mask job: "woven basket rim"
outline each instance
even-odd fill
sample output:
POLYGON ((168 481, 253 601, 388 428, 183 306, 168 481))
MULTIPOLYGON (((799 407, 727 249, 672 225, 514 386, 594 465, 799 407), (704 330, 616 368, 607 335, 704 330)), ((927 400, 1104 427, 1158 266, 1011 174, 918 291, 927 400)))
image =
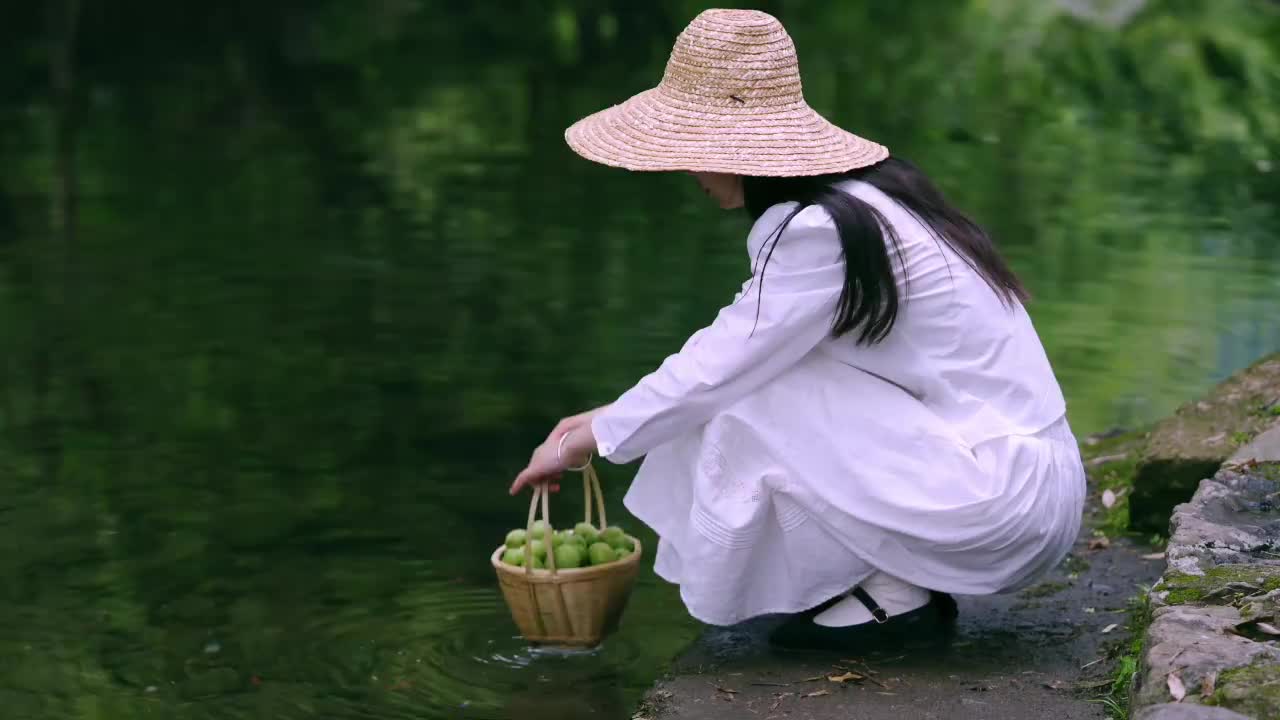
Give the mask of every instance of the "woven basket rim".
POLYGON ((524 567, 512 566, 502 562, 501 556, 507 548, 505 544, 500 545, 491 553, 491 564, 500 573, 542 583, 555 582, 561 579, 577 581, 605 576, 623 570, 630 570, 631 566, 638 565, 643 549, 641 541, 633 536, 626 535, 635 545, 634 551, 624 559, 604 565, 564 569, 558 569, 554 574, 548 569, 535 569, 529 574, 524 567))

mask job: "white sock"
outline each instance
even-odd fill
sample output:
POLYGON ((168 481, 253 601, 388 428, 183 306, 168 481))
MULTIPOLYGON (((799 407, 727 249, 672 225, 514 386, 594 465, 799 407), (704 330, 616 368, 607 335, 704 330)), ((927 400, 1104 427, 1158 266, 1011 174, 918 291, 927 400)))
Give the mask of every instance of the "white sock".
MULTIPOLYGON (((876 572, 859 584, 885 611, 891 617, 908 612, 927 605, 932 597, 928 590, 910 584, 881 572, 876 572)), ((862 602, 851 594, 813 618, 813 622, 821 626, 834 627, 850 626, 873 622, 875 618, 862 602)))

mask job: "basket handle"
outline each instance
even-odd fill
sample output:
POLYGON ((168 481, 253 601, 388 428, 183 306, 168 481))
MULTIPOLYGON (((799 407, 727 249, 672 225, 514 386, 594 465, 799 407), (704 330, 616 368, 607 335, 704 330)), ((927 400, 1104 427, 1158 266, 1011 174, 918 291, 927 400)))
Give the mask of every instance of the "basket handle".
MULTIPOLYGON (((551 524, 549 512, 549 500, 550 492, 545 483, 534 484, 526 526, 526 536, 530 542, 534 539, 533 525, 539 514, 537 510, 541 509, 541 518, 545 524, 545 531, 542 539, 547 552, 547 567, 553 574, 557 572, 555 565, 554 548, 552 537, 554 530, 551 524)), ((585 523, 593 525, 602 530, 608 526, 602 489, 597 473, 593 465, 589 463, 582 469, 584 494, 585 523), (593 524, 593 501, 596 515, 600 518, 598 525, 593 524)), ((526 559, 525 566, 526 574, 532 574, 531 553, 526 559)))
MULTIPOLYGON (((554 555, 553 532, 549 512, 549 502, 550 490, 545 482, 534 485, 526 526, 527 550, 532 546, 528 543, 533 540, 533 524, 537 518, 539 507, 541 508, 541 518, 545 524, 543 540, 547 555, 547 568, 553 575, 557 572, 554 555)), ((598 529, 602 530, 607 527, 607 521, 603 495, 597 472, 592 464, 588 463, 582 470, 584 493, 585 523, 592 524, 593 498, 596 512, 599 518, 598 529)), ((526 574, 532 574, 532 557, 531 552, 526 555, 525 568, 526 574)))
POLYGON ((541 514, 545 527, 543 541, 547 556, 547 565, 552 574, 556 573, 553 542, 552 537, 553 530, 549 517, 549 499, 550 491, 545 483, 535 484, 528 514, 526 532, 526 550, 525 567, 526 575, 531 575, 533 558, 531 547, 533 536, 533 525, 540 500, 541 502, 541 514))
POLYGON ((607 525, 603 495, 598 477, 593 465, 589 461, 582 471, 583 475, 585 520, 586 524, 592 524, 592 496, 594 495, 595 503, 599 518, 599 529, 603 530, 607 525))

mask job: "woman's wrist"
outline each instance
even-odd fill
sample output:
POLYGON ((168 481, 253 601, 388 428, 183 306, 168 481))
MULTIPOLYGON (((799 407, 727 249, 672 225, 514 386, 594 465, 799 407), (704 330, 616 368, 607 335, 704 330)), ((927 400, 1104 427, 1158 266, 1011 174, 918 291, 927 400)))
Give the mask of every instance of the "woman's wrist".
POLYGON ((592 431, 590 421, 568 431, 560 438, 557 450, 558 459, 569 469, 582 469, 590 462, 593 456, 597 451, 597 445, 592 431))

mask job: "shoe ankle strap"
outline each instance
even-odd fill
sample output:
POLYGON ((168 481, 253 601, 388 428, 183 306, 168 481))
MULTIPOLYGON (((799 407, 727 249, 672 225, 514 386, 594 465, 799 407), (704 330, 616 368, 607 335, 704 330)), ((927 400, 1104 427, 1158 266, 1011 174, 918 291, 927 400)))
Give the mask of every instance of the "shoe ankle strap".
POLYGON ((851 592, 852 596, 859 600, 870 612, 874 619, 879 624, 883 624, 887 622, 889 617, 886 611, 860 586, 855 586, 851 592))

